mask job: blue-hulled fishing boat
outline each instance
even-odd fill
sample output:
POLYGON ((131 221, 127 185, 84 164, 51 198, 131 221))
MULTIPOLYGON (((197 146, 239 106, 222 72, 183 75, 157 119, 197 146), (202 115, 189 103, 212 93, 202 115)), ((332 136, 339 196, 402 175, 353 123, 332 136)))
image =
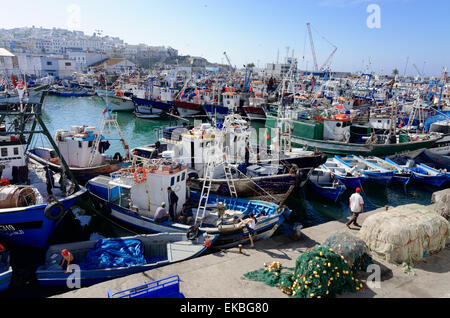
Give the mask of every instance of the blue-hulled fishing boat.
MULTIPOLYGON (((61 160, 60 152, 50 135, 41 118, 42 98, 40 104, 35 104, 26 111, 30 113, 26 116, 14 111, 2 111, 0 115, 4 115, 7 121, 11 122, 16 121, 17 125, 11 126, 9 130, 4 132, 0 136, 0 147, 2 151, 2 178, 0 182, 0 241, 10 244, 23 245, 44 248, 50 238, 68 210, 86 193, 86 189, 79 186, 75 179, 71 175, 70 180, 58 173, 50 177, 51 171, 46 172, 45 167, 26 158, 25 150, 27 145, 25 135, 29 135, 27 140, 32 140, 33 134, 43 133, 61 160)), ((64 170, 69 171, 67 164, 63 160, 64 170)))
POLYGON ((73 264, 80 266, 79 279, 79 287, 83 287, 109 280, 141 272, 197 257, 206 252, 216 239, 218 235, 210 235, 202 234, 190 241, 184 233, 158 233, 160 234, 138 235, 133 237, 105 239, 81 242, 50 246, 46 254, 45 263, 37 269, 36 276, 40 286, 67 286, 73 274, 70 270, 66 273, 66 263, 63 268, 58 267, 62 261, 61 251, 66 248, 74 257, 73 264))
POLYGON ((142 98, 132 97, 132 100, 135 106, 135 114, 140 118, 149 118, 153 119, 162 117, 166 117, 168 113, 172 113, 176 112, 176 107, 174 102, 170 101, 162 101, 157 99, 149 98, 148 99, 142 98))
POLYGON ((6 291, 9 287, 11 282, 12 273, 12 269, 10 265, 9 258, 9 253, 0 243, 0 292, 6 291))
POLYGON ((325 164, 322 165, 323 168, 330 171, 335 177, 349 189, 355 189, 362 186, 365 180, 364 175, 357 169, 353 169, 347 165, 338 160, 334 158, 328 158, 325 164))
MULTIPOLYGON (((182 223, 170 221, 158 222, 154 217, 156 211, 162 202, 170 202, 166 188, 171 187, 172 191, 178 196, 177 213, 180 213, 184 203, 194 207, 198 205, 200 194, 196 192, 190 192, 190 199, 186 202, 186 193, 187 166, 182 166, 166 159, 149 161, 139 168, 138 167, 123 169, 110 177, 100 176, 88 181, 87 187, 97 205, 98 210, 106 211, 108 217, 121 222, 130 227, 144 231, 157 233, 166 232, 185 233, 193 229, 197 214, 194 208, 192 222, 182 223)), ((263 201, 221 197, 210 195, 208 199, 208 208, 197 232, 215 235, 220 234, 214 245, 215 247, 228 248, 249 241, 247 228, 239 226, 239 221, 254 212, 258 219, 254 240, 269 238, 290 213, 289 209, 283 208, 276 204, 263 201), (222 204, 218 206, 218 202, 225 204, 227 208, 224 215, 219 216, 219 211, 222 204)))
POLYGON ((309 184, 312 190, 321 196, 336 202, 342 194, 346 191, 346 187, 335 177, 334 177, 330 171, 324 168, 316 168, 312 173, 309 179, 309 184))
POLYGON ((211 104, 206 104, 202 106, 209 119, 212 120, 213 118, 219 121, 223 121, 227 115, 231 114, 232 110, 230 108, 223 106, 211 104))
POLYGON ((393 181, 402 184, 406 186, 412 179, 413 178, 413 174, 412 172, 408 170, 403 168, 399 168, 398 166, 394 165, 387 161, 377 157, 371 157, 364 158, 362 159, 366 161, 372 163, 389 170, 393 171, 394 173, 393 181))
POLYGON ((403 158, 397 158, 393 160, 386 158, 386 161, 400 168, 406 169, 412 172, 414 177, 413 177, 415 181, 425 184, 437 187, 441 187, 448 179, 447 174, 439 171, 424 164, 418 163, 411 159, 403 158))
POLYGON ((366 180, 378 183, 387 184, 391 183, 395 173, 392 171, 385 168, 379 166, 373 163, 366 161, 360 157, 353 155, 348 156, 344 157, 339 156, 335 156, 336 159, 342 163, 346 164, 348 167, 360 170, 363 175, 365 176, 366 180))

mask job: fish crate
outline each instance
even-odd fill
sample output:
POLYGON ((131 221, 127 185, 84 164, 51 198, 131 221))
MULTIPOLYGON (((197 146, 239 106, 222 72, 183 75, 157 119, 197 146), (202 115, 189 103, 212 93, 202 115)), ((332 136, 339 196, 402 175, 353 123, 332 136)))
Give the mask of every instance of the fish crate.
POLYGON ((184 295, 180 291, 179 284, 180 280, 178 275, 168 277, 160 280, 136 287, 114 293, 110 290, 108 290, 108 298, 185 298, 184 295))

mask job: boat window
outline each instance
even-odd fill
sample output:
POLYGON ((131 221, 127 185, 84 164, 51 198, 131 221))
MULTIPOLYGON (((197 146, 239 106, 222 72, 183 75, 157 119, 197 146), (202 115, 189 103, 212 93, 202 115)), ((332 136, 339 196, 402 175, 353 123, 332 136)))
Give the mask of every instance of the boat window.
POLYGON ((1 148, 1 155, 2 157, 6 157, 8 154, 8 149, 6 148, 1 148))
POLYGON ((341 123, 337 122, 339 123, 336 123, 337 128, 338 127, 341 127, 341 123))
POLYGON ((182 175, 181 181, 184 181, 185 179, 185 172, 183 172, 182 175))
POLYGON ((171 180, 171 186, 173 186, 175 182, 175 177, 172 177, 171 180))
POLYGON ((13 151, 14 151, 14 155, 19 155, 19 148, 17 147, 15 147, 13 151))
POLYGON ((93 141, 89 141, 88 144, 88 148, 91 148, 93 144, 93 141))
POLYGON ((178 175, 177 179, 177 183, 181 182, 180 181, 180 175, 178 175))
POLYGON ((78 143, 79 148, 82 148, 82 143, 80 140, 78 143))

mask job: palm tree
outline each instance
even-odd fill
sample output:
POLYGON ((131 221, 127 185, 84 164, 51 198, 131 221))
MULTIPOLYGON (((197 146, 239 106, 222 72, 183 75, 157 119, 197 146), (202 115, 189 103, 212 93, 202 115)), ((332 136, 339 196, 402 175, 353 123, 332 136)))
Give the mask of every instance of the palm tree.
POLYGON ((394 75, 398 75, 399 73, 398 69, 394 69, 392 73, 394 75))

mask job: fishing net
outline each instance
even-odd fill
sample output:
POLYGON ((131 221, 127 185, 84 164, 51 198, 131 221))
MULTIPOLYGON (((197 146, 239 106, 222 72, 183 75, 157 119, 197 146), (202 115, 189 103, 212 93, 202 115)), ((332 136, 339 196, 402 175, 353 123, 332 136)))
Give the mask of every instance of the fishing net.
POLYGON ((432 208, 416 204, 411 204, 392 209, 386 212, 382 212, 369 216, 364 222, 359 234, 360 238, 365 241, 369 248, 371 250, 390 263, 401 264, 405 262, 411 264, 412 262, 421 260, 425 258, 427 254, 439 252, 445 248, 446 239, 449 237, 449 223, 441 216, 434 212, 432 208))
POLYGON ((450 221, 450 193, 449 189, 445 189, 447 190, 444 190, 433 193, 431 201, 432 204, 435 204, 435 212, 444 217, 445 218, 450 221))
POLYGON ((369 249, 364 241, 357 237, 348 233, 335 233, 326 239, 323 245, 327 246, 332 249, 338 254, 344 257, 348 264, 354 272, 361 271, 366 271, 367 267, 372 263, 372 259, 369 254, 369 249))
POLYGON ((345 292, 356 292, 364 286, 353 276, 353 272, 344 257, 334 252, 330 247, 320 245, 313 248, 304 253, 297 259, 295 268, 284 268, 278 261, 262 269, 244 274, 244 278, 255 281, 263 282, 269 286, 276 286, 284 293, 290 296, 300 298, 329 298, 345 292))

